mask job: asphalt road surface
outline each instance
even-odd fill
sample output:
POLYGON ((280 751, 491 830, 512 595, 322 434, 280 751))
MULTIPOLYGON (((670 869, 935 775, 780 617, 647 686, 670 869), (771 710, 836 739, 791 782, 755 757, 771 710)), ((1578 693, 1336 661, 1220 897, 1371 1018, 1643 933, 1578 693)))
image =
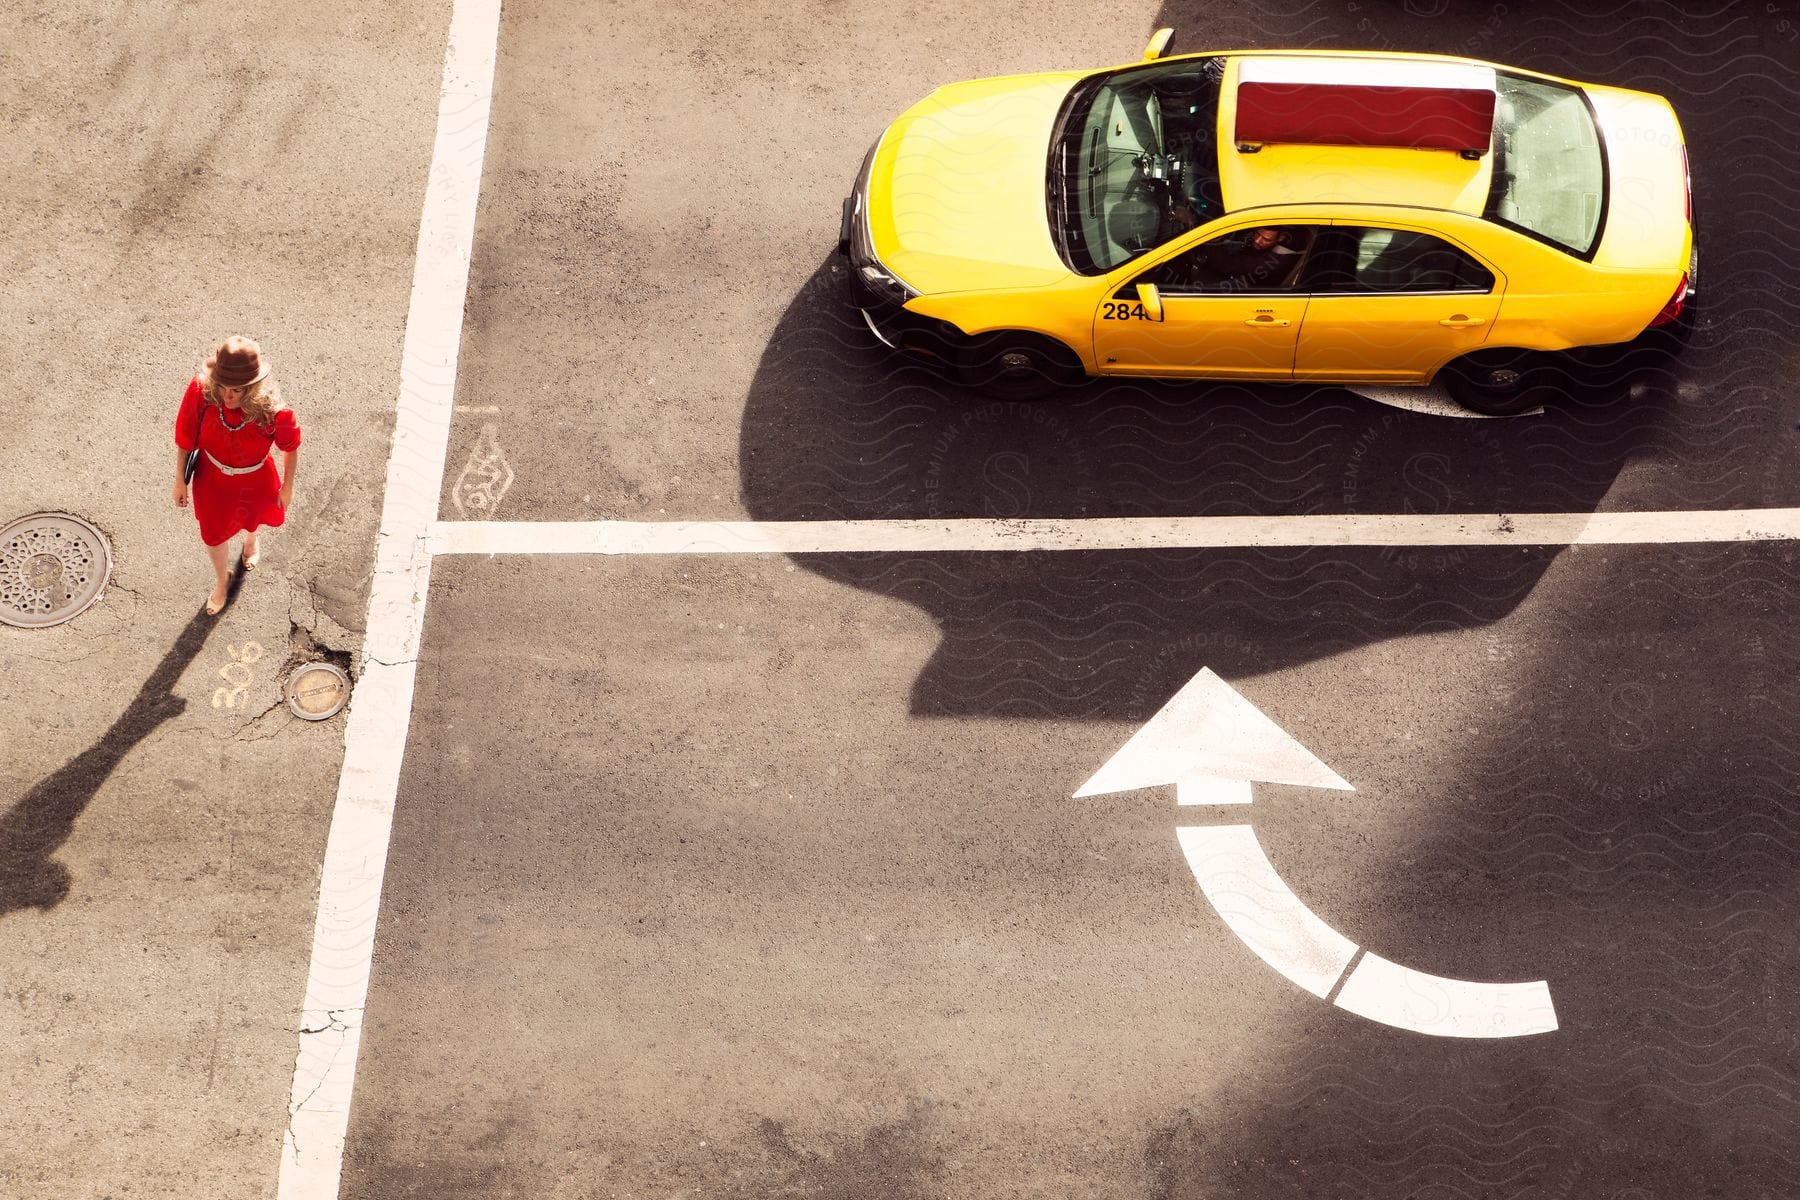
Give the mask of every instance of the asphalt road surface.
MULTIPOLYGON (((347 1196, 1198 1196, 1779 1195, 1792 1136, 1791 843, 1795 818, 1782 732, 1792 717, 1793 636, 1776 617, 1793 552, 1581 550, 1492 626, 1470 616, 1258 676, 1230 614, 1269 607, 1351 624, 1344 599, 1208 592, 1224 553, 1078 555, 1090 579, 1080 637, 1052 636, 992 557, 857 557, 876 598, 783 560, 442 561, 425 670, 400 807, 348 1165, 347 1196), (1119 718, 1161 702, 1169 664, 1216 664, 1359 791, 1260 788, 1252 819, 1273 863, 1321 916, 1382 956, 1456 979, 1550 979, 1562 1028, 1535 1038, 1466 1042, 1391 1029, 1326 1006, 1254 959, 1195 891, 1174 828, 1223 819, 1156 791, 1070 799, 1132 728, 1119 718), (921 678, 941 631, 923 600, 951 596, 989 659, 921 678), (554 638, 521 641, 487 615, 523 606, 554 638), (1221 617, 1211 634, 1155 612, 1179 597, 1221 617)), ((1439 603, 1480 611, 1498 549, 1435 581, 1439 603)))
MULTIPOLYGON (((1316 549, 441 560, 433 588, 346 1165, 345 1196, 1318 1197, 1779 1197, 1795 1171, 1797 779, 1785 735, 1799 711, 1789 545, 1316 549), (1259 788, 1251 821, 1272 863, 1313 911, 1373 954, 1458 980, 1548 980, 1556 999, 1556 1032, 1495 1040, 1430 1037, 1361 1019, 1304 992, 1259 962, 1198 892, 1174 831, 1243 816, 1175 806, 1172 788, 1074 800, 1070 794, 1201 667, 1212 667, 1358 789, 1259 788)), ((1310 4, 1275 13, 1199 4, 1105 18, 1070 5, 1007 16, 959 7, 704 9, 673 23, 562 8, 506 11, 459 399, 494 412, 459 420, 443 502, 446 518, 818 519, 1583 511, 1794 505, 1793 286, 1777 263, 1796 233, 1784 111, 1794 92, 1794 14, 1776 6, 1493 6, 1310 4), (882 123, 936 81, 1129 58, 1154 25, 1176 25, 1177 46, 1292 45, 1456 51, 1670 94, 1693 146, 1705 320, 1684 363, 1514 421, 1465 421, 1400 412, 1338 388, 1094 385, 1044 406, 999 405, 892 361, 845 306, 832 246, 837 198, 882 123), (504 493, 457 472, 463 462, 507 465, 504 493)))
MULTIPOLYGON (((444 555, 434 565, 342 1174, 344 1200, 640 1197, 1123 1200, 1771 1200, 1791 1194, 1800 1134, 1800 940, 1800 777, 1788 734, 1800 714, 1795 543, 897 553, 870 545, 836 554, 444 555), (1439 1037, 1362 1018, 1272 971, 1203 892, 1177 829, 1247 824, 1291 893, 1365 955, 1459 981, 1547 981, 1557 1028, 1521 1037, 1439 1037), (1249 809, 1178 806, 1171 786, 1074 799, 1073 792, 1206 667, 1356 788, 1353 792, 1259 783, 1249 809)), ((539 2, 504 8, 441 517, 496 522, 1615 512, 1800 506, 1793 332, 1800 310, 1786 248, 1800 243, 1790 115, 1800 84, 1800 5, 1359 2, 1015 6, 695 3, 680 8, 539 2), (1176 27, 1174 49, 1299 46, 1453 52, 1669 95, 1688 133, 1699 222, 1701 322, 1685 358, 1517 419, 1471 420, 1403 411, 1338 387, 1091 383, 1040 405, 999 404, 892 357, 847 305, 834 248, 841 197, 885 122, 940 82, 1134 60, 1156 26, 1176 27)), ((284 930, 290 991, 304 927, 284 930)))

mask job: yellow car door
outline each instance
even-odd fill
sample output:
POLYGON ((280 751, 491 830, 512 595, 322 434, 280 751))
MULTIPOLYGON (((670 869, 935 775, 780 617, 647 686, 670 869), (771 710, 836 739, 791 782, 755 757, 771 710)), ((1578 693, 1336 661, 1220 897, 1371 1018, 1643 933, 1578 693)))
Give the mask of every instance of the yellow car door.
POLYGON ((1264 229, 1239 229, 1202 242, 1156 264, 1133 273, 1101 301, 1094 322, 1095 358, 1101 374, 1274 379, 1291 378, 1298 339, 1309 298, 1296 289, 1307 249, 1316 230, 1309 226, 1281 226, 1264 229), (1153 285, 1160 302, 1160 314, 1142 301, 1139 284, 1153 285))
POLYGON ((1504 280, 1468 251, 1435 234, 1419 230, 1338 223, 1323 232, 1304 281, 1311 297, 1299 335, 1294 372, 1295 379, 1421 383, 1442 364, 1485 343, 1499 310, 1504 280))

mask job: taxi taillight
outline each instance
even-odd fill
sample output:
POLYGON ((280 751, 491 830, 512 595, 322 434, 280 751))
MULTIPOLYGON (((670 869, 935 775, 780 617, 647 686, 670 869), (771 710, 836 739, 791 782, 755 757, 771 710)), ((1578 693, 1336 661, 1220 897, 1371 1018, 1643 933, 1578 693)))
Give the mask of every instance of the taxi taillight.
POLYGON ((1665 325, 1677 319, 1683 310, 1688 293, 1689 277, 1685 271, 1677 288, 1669 300, 1648 325, 1652 328, 1665 325))
POLYGON ((1684 142, 1681 148, 1684 177, 1684 217, 1688 224, 1692 227, 1692 194, 1691 171, 1689 166, 1687 150, 1684 142))

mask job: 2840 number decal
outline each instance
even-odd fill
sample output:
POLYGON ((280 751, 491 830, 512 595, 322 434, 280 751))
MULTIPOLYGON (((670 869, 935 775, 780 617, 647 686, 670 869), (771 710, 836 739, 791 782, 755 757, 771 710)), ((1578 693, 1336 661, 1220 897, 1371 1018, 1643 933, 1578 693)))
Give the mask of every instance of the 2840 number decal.
POLYGON ((1123 301, 1108 301, 1103 303, 1101 320, 1149 320, 1153 319, 1146 311, 1142 303, 1135 303, 1123 301))

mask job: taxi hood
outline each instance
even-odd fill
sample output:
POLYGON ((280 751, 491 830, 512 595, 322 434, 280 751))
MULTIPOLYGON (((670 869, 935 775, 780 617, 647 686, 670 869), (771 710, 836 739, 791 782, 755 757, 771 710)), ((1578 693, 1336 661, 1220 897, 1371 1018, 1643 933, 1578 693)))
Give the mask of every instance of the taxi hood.
POLYGON ((1051 131, 1064 98, 1084 73, 1074 72, 992 78, 942 87, 899 117, 884 134, 872 162, 868 184, 869 232, 878 256, 890 271, 919 293, 1041 286, 1069 276, 1052 239, 1045 197, 1051 131))

